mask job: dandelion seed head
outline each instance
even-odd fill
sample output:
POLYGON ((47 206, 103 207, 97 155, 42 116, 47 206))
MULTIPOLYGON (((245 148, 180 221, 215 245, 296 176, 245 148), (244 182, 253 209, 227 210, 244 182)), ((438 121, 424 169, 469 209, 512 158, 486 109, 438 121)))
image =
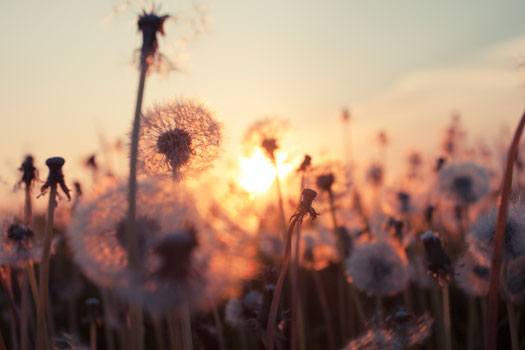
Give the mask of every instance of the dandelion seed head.
POLYGON ((489 289, 490 267, 479 264, 471 255, 467 253, 456 262, 454 272, 455 270, 454 277, 456 282, 461 289, 471 296, 483 296, 487 295, 489 289))
POLYGON ((34 165, 34 160, 33 156, 29 155, 27 155, 24 161, 19 169, 22 173, 22 179, 21 177, 20 183, 24 183, 27 187, 29 187, 37 177, 37 170, 34 165))
POLYGON ((210 110, 198 101, 189 99, 177 99, 164 104, 156 104, 142 116, 142 127, 140 131, 139 158, 139 165, 145 173, 171 176, 176 179, 186 176, 194 176, 211 167, 213 162, 218 156, 222 140, 221 126, 210 110))
POLYGON ((176 311, 185 303, 191 308, 201 309, 209 307, 211 301, 217 302, 237 293, 243 282, 254 274, 254 264, 234 245, 221 240, 222 235, 204 222, 194 206, 191 194, 179 184, 153 177, 150 181, 139 183, 137 194, 137 211, 138 223, 137 230, 141 248, 141 263, 138 269, 131 269, 128 264, 122 221, 127 217, 127 186, 115 183, 96 191, 93 197, 80 203, 74 214, 68 233, 75 260, 90 280, 99 285, 110 288, 123 298, 139 304, 152 313, 176 311))
POLYGON ((438 183, 438 187, 443 194, 450 199, 463 205, 471 204, 476 202, 488 193, 490 189, 490 178, 487 170, 483 167, 473 163, 457 163, 450 164, 444 168, 439 172, 438 183))
POLYGON ((382 165, 378 163, 372 163, 369 167, 366 174, 366 179, 367 177, 368 182, 374 186, 379 186, 383 183, 384 177, 384 173, 382 165))
POLYGON ((9 223, 9 220, 5 220, 0 227, 0 265, 10 265, 20 267, 31 261, 39 261, 41 257, 43 244, 42 240, 36 238, 32 230, 27 226, 22 225, 18 223, 9 223))
POLYGON ((390 243, 384 242, 367 242, 354 247, 353 251, 347 262, 348 271, 357 288, 366 292, 371 295, 383 296, 395 294, 402 290, 406 285, 408 281, 408 273, 406 257, 400 251, 395 249, 390 243))
MULTIPOLYGON (((467 234, 467 242, 469 245, 469 249, 472 254, 480 263, 487 266, 491 264, 493 245, 497 216, 497 208, 493 208, 489 212, 479 216, 477 220, 472 224, 467 234)), ((511 202, 508 209, 505 231, 504 241, 503 256, 504 261, 509 261, 525 254, 525 216, 523 215, 525 207, 520 201, 516 202, 511 202)))

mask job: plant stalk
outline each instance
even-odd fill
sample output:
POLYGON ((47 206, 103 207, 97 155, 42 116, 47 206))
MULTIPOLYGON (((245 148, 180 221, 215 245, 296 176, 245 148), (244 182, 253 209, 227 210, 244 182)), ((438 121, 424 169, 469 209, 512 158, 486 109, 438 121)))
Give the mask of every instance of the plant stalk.
POLYGON ((46 327, 46 309, 48 297, 48 286, 50 263, 51 246, 53 235, 54 213, 56 202, 57 188, 57 184, 52 184, 50 188, 47 217, 45 229, 45 237, 40 269, 39 290, 39 296, 37 310, 37 333, 36 350, 44 350, 48 341, 46 327))

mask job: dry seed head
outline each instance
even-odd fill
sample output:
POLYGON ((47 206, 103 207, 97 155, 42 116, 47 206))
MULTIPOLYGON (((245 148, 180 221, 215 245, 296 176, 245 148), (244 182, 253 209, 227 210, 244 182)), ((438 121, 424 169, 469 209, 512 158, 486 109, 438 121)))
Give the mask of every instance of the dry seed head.
POLYGON ((32 183, 37 177, 37 170, 34 166, 34 159, 31 155, 27 155, 24 161, 19 169, 22 173, 22 177, 19 183, 23 183, 28 187, 30 187, 32 183))
POLYGON ((306 154, 304 157, 303 161, 300 166, 297 170, 297 172, 304 172, 310 167, 312 158, 310 156, 306 154))
POLYGON ((444 248, 444 243, 439 235, 431 231, 427 231, 426 233, 421 235, 420 238, 423 243, 425 249, 427 261, 427 273, 435 279, 440 286, 442 286, 450 280, 452 270, 450 260, 444 248))
POLYGON ((49 174, 46 182, 41 188, 41 192, 40 196, 44 195, 49 187, 55 187, 55 188, 59 185, 69 200, 71 199, 70 195, 70 191, 66 185, 64 181, 64 177, 62 167, 65 163, 64 158, 60 157, 54 157, 46 159, 46 164, 49 169, 49 174))
POLYGON ((141 49, 141 64, 151 64, 154 58, 157 53, 158 45, 157 37, 157 33, 164 35, 163 25, 166 19, 169 18, 169 15, 159 16, 153 12, 147 13, 144 11, 142 15, 139 16, 138 23, 138 28, 142 33, 143 37, 143 41, 141 49))

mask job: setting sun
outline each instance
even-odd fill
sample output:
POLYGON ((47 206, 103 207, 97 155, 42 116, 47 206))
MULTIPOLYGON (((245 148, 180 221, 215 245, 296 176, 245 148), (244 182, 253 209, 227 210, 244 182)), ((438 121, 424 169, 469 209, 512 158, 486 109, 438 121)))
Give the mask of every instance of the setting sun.
MULTIPOLYGON (((241 172, 237 180, 240 186, 250 193, 252 195, 265 193, 270 188, 274 180, 275 180, 276 170, 272 163, 264 154, 263 150, 255 147, 251 157, 244 157, 240 159, 240 166, 241 172)), ((276 154, 278 173, 280 178, 289 173, 292 168, 291 164, 285 162, 286 154, 281 151, 277 151, 276 154)))

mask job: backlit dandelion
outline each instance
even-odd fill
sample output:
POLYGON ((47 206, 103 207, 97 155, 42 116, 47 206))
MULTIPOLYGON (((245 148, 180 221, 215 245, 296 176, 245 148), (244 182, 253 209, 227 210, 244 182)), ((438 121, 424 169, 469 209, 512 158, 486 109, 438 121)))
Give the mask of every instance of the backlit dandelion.
POLYGON ((479 200, 489 192, 490 188, 490 178, 487 170, 483 167, 473 163, 454 163, 447 166, 440 170, 438 180, 438 186, 441 192, 450 199, 462 205, 469 205, 479 200))
POLYGON ((471 296, 483 296, 487 295, 489 287, 490 270, 489 266, 482 265, 469 254, 467 253, 466 255, 459 259, 455 265, 455 269, 454 278, 459 287, 471 296))
POLYGON ((29 227, 15 223, 9 224, 6 220, 0 230, 0 265, 8 265, 22 267, 29 262, 35 261, 39 261, 42 255, 43 241, 36 238, 33 232, 29 227))
POLYGON ((408 273, 406 257, 403 253, 387 242, 369 242, 356 246, 347 262, 348 272, 357 288, 366 292, 371 295, 380 296, 392 295, 399 292, 406 287, 408 280, 408 273))
MULTIPOLYGON (((486 214, 481 215, 471 226, 467 235, 467 241, 469 244, 469 249, 475 258, 481 263, 487 266, 491 264, 497 214, 497 208, 494 208, 486 214)), ((510 203, 508 210, 504 241, 503 256, 503 261, 509 261, 525 254, 525 216, 523 215, 525 208, 521 202, 510 203)))
POLYGON ((140 241, 138 254, 141 264, 137 270, 130 268, 126 251, 124 222, 126 213, 126 187, 114 185, 97 193, 92 200, 81 203, 76 211, 69 231, 69 235, 76 261, 91 280, 102 286, 115 289, 118 294, 142 305, 151 312, 160 313, 178 309, 186 304, 193 308, 207 308, 214 301, 235 293, 244 277, 253 272, 251 264, 230 250, 229 246, 205 224, 191 204, 191 197, 177 185, 158 180, 141 184, 137 193, 138 204, 137 233, 140 241))
POLYGON ((215 159, 219 153, 222 138, 221 125, 215 118, 213 113, 205 106, 196 100, 186 99, 180 99, 161 104, 156 104, 145 113, 142 118, 142 127, 140 131, 139 165, 142 170, 149 174, 156 174, 169 175, 176 179, 189 175, 196 175, 212 166, 215 159))

